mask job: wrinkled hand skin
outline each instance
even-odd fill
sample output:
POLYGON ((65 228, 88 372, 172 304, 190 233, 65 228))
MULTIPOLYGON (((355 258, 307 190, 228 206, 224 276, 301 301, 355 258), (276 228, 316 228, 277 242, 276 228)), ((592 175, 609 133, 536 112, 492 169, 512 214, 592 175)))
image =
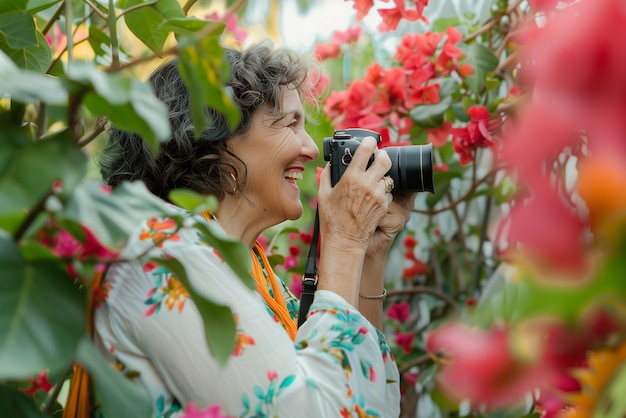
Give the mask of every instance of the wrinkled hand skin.
POLYGON ((400 221, 404 216, 399 204, 392 204, 391 194, 385 193, 385 183, 381 180, 391 167, 391 162, 386 152, 377 148, 376 140, 366 136, 355 152, 352 160, 335 187, 331 186, 329 166, 321 174, 318 201, 320 221, 321 245, 319 277, 318 288, 334 291, 356 307, 358 303, 358 293, 365 254, 378 248, 389 248, 390 242, 401 228, 400 221), (374 162, 367 168, 369 158, 374 153, 374 162))

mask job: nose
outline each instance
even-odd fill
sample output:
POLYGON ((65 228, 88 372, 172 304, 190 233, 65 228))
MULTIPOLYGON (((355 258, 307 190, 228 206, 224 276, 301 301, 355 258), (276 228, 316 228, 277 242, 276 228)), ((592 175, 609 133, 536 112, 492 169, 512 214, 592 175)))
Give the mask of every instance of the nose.
POLYGON ((315 160, 319 154, 319 150, 316 144, 309 134, 304 129, 301 137, 302 147, 301 154, 309 161, 315 160))

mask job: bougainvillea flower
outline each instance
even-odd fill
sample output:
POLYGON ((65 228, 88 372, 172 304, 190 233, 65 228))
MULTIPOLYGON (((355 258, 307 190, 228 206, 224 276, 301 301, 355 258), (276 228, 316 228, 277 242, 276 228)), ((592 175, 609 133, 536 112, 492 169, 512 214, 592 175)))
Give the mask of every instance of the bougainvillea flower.
POLYGON ((427 142, 431 144, 435 147, 442 147, 447 143, 450 136, 450 131, 452 127, 452 123, 449 121, 444 121, 442 126, 435 128, 427 129, 427 142))
POLYGON ((341 54, 341 49, 339 45, 335 43, 327 43, 323 44, 316 44, 314 50, 314 55, 317 60, 322 61, 334 58, 338 58, 341 54))
POLYGON ((474 151, 479 148, 492 147, 495 143, 490 132, 490 115, 487 109, 482 106, 471 106, 467 112, 471 119, 466 126, 462 128, 451 128, 450 132, 452 135, 452 142, 454 150, 459 154, 461 165, 469 164, 474 159, 474 151))
POLYGON ((362 30, 362 26, 352 26, 345 31, 335 31, 333 35, 332 42, 340 44, 356 43, 360 37, 362 30))
POLYGON ((51 390, 53 386, 48 380, 47 374, 47 370, 42 370, 35 378, 31 379, 29 387, 21 391, 26 395, 32 397, 40 390, 41 390, 47 393, 51 390))
POLYGON ((414 340, 415 334, 412 332, 405 333, 401 331, 396 331, 394 338, 394 342, 402 349, 404 353, 410 353, 412 349, 414 340))
MULTIPOLYGON (((357 15, 356 16, 357 20, 362 20, 369 12, 374 5, 374 1, 372 0, 353 0, 354 2, 353 8, 357 11, 357 15)), ((348 1, 350 0, 345 0, 348 1)))
MULTIPOLYGON (((245 41, 248 35, 247 31, 243 30, 238 24, 238 19, 236 14, 230 14, 226 19, 225 24, 227 29, 233 36, 236 41, 241 42, 245 41)), ((215 12, 213 12, 205 17, 205 19, 210 20, 223 21, 224 17, 215 12)))
POLYGON ((386 313, 386 315, 388 318, 396 320, 401 323, 406 321, 410 316, 410 307, 407 301, 401 301, 403 302, 389 304, 390 305, 386 313))
POLYGON ((451 323, 431 332, 426 338, 426 350, 442 364, 436 379, 450 397, 457 400, 468 399, 475 405, 481 404, 494 409, 519 403, 526 393, 542 386, 546 380, 552 377, 552 371, 543 367, 529 367, 515 358, 509 348, 509 336, 507 330, 500 328, 493 328, 489 330, 480 330, 456 323, 451 323))
POLYGON ((439 73, 444 74, 448 74, 457 66, 457 58, 464 52, 457 45, 462 39, 462 35, 457 29, 450 25, 447 29, 447 37, 445 41, 440 54, 436 62, 436 68, 439 73))

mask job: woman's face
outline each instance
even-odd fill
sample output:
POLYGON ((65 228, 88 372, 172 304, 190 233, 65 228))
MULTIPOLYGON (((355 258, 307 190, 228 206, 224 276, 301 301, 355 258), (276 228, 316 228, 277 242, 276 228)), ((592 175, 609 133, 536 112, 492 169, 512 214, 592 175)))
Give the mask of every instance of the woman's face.
POLYGON ((248 182, 245 194, 254 204, 258 214, 274 224, 299 218, 303 210, 298 187, 296 181, 301 179, 305 163, 317 158, 319 151, 315 143, 305 130, 305 118, 303 106, 296 90, 291 88, 283 88, 281 118, 277 120, 263 109, 259 109, 253 114, 249 131, 244 135, 229 140, 229 149, 246 163, 248 171, 248 182))

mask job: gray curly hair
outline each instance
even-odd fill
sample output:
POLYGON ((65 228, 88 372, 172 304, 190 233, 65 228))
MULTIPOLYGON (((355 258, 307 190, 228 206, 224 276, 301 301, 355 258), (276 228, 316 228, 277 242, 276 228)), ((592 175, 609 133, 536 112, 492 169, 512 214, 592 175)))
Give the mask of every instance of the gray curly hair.
POLYGON ((247 175, 245 164, 235 155, 227 149, 227 140, 233 136, 246 133, 249 129, 252 116, 259 108, 278 119, 280 115, 282 87, 294 86, 302 99, 315 95, 313 84, 310 80, 314 62, 288 49, 280 48, 275 49, 266 43, 251 46, 241 51, 231 48, 225 48, 225 56, 231 67, 231 74, 227 86, 231 88, 233 100, 241 112, 241 120, 234 131, 230 130, 225 116, 211 107, 204 109, 209 123, 196 140, 190 104, 189 92, 181 77, 177 60, 171 60, 163 64, 152 73, 148 80, 156 95, 168 107, 171 130, 171 138, 160 144, 159 151, 155 155, 138 134, 109 126, 107 141, 97 160, 104 183, 114 187, 124 181, 142 180, 152 193, 166 200, 170 191, 177 188, 189 189, 202 194, 213 194, 220 200, 228 193, 233 194, 244 189, 247 175))

